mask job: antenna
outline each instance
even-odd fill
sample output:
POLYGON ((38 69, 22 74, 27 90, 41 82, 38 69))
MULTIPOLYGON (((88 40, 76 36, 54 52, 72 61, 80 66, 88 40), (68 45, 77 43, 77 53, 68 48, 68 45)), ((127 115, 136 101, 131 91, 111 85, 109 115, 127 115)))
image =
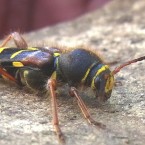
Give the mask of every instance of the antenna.
POLYGON ((121 69, 131 64, 135 63, 139 61, 145 60, 145 56, 142 57, 128 61, 115 68, 112 72, 113 75, 117 74, 121 69))

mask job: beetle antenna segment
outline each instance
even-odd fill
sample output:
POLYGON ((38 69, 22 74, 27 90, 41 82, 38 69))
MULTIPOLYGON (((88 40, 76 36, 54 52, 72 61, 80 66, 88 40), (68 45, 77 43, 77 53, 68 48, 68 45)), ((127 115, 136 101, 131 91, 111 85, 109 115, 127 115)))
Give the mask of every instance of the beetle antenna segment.
POLYGON ((118 67, 115 68, 112 72, 113 75, 117 74, 121 69, 131 64, 135 63, 139 61, 145 60, 145 56, 135 59, 132 60, 124 63, 118 67))

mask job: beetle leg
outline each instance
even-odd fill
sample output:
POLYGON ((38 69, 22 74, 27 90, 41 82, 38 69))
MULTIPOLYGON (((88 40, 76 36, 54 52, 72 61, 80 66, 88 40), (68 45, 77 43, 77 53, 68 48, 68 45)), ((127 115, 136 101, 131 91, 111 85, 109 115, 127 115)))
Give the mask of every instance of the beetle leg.
POLYGON ((71 94, 69 95, 75 96, 78 102, 78 104, 84 116, 90 124, 92 124, 101 128, 105 128, 105 125, 101 124, 103 123, 97 122, 93 119, 88 111, 88 110, 84 102, 78 94, 77 89, 75 87, 71 87, 70 92, 71 94))
POLYGON ((50 89, 52 105, 53 121, 52 119, 53 123, 53 125, 56 133, 58 137, 60 142, 63 143, 65 142, 64 136, 61 130, 59 125, 58 114, 57 103, 55 90, 56 88, 56 80, 55 79, 51 79, 51 77, 48 81, 48 86, 50 89))
POLYGON ((17 83, 17 80, 7 72, 3 69, 0 67, 0 75, 1 75, 16 83, 17 83))
POLYGON ((28 46, 26 42, 22 36, 21 37, 20 33, 16 32, 14 32, 12 33, 6 37, 0 46, 1 47, 5 47, 10 40, 13 39, 15 44, 18 48, 27 48, 28 46))

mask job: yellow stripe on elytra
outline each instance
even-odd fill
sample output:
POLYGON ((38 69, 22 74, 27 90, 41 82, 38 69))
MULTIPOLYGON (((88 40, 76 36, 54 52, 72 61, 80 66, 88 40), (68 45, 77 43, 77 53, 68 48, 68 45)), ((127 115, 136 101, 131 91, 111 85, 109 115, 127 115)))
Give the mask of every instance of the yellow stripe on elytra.
POLYGON ((12 65, 15 67, 23 67, 24 65, 20 62, 12 62, 12 65))
POLYGON ((94 89, 95 89, 95 85, 94 81, 96 77, 97 76, 104 71, 110 68, 109 67, 108 65, 103 65, 97 72, 93 78, 91 84, 91 88, 94 89))
POLYGON ((22 50, 18 51, 12 54, 10 58, 12 59, 13 58, 19 54, 25 51, 28 51, 26 50, 22 50))
POLYGON ((88 69, 85 74, 81 81, 83 83, 84 83, 89 73, 92 68, 93 65, 94 67, 94 64, 92 64, 88 69))
POLYGON ((12 59, 13 58, 19 54, 23 52, 28 51, 29 52, 31 50, 38 50, 38 48, 32 47, 28 47, 27 49, 18 51, 12 54, 10 58, 12 59))
POLYGON ((27 50, 40 50, 38 48, 32 47, 28 47, 27 50))
POLYGON ((0 49, 0 53, 3 53, 1 52, 9 47, 1 47, 0 49))

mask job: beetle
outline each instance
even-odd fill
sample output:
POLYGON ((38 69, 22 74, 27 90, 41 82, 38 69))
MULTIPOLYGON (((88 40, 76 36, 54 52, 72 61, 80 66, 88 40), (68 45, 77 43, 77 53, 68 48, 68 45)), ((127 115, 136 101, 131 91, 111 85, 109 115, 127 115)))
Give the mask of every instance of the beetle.
POLYGON ((144 60, 145 56, 135 59, 126 62, 117 67, 112 71, 110 69, 108 65, 104 64, 101 58, 97 54, 97 53, 85 48, 76 48, 72 50, 65 50, 55 47, 29 47, 23 37, 17 32, 14 32, 9 35, 6 38, 0 46, 0 73, 1 77, 6 78, 21 86, 26 86, 33 90, 46 90, 50 91, 50 95, 52 100, 52 107, 53 125, 60 142, 65 142, 64 136, 60 128, 59 123, 57 105, 56 96, 56 92, 57 86, 67 83, 70 89, 69 91, 70 95, 75 97, 80 108, 84 116, 89 123, 104 129, 106 127, 103 124, 94 120, 91 116, 84 102, 80 96, 77 89, 81 86, 91 87, 95 94, 95 95, 99 100, 104 101, 108 100, 111 96, 112 90, 114 86, 115 82, 114 77, 120 70, 126 66, 136 62, 144 60), (13 39, 17 47, 6 47, 7 43, 12 39, 13 39))

